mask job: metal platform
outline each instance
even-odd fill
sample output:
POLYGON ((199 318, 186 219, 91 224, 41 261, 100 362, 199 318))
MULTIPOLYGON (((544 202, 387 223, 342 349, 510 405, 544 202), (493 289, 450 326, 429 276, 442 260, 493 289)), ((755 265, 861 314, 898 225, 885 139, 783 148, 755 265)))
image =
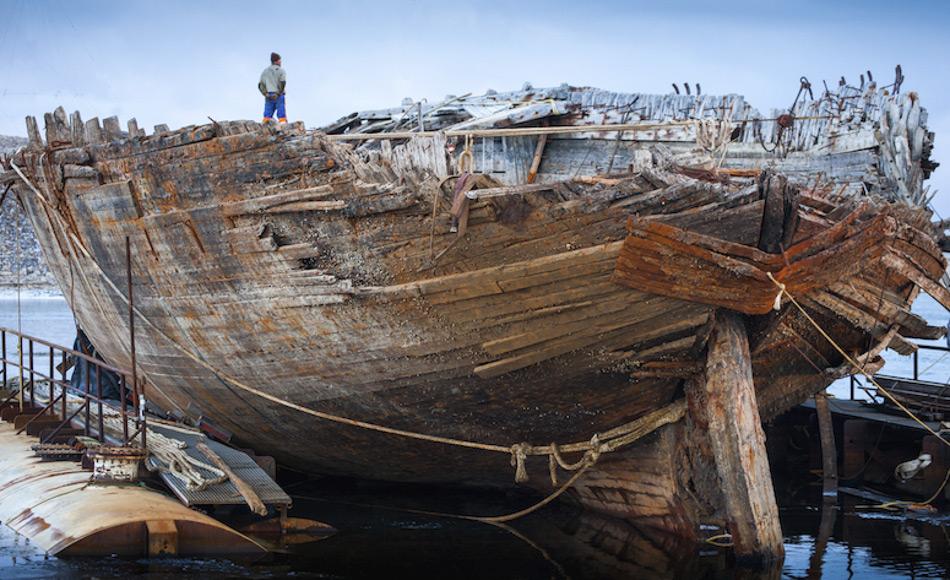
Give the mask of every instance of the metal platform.
MULTIPOLYGON (((831 398, 829 402, 829 407, 832 413, 838 415, 897 426, 914 430, 926 431, 919 423, 904 415, 897 415, 882 410, 880 405, 868 405, 861 401, 831 398)), ((804 408, 815 410, 815 404, 812 398, 800 405, 804 408)), ((940 425, 936 422, 925 422, 935 431, 939 431, 940 425)))
MULTIPOLYGON (((189 455, 204 463, 212 463, 196 447, 197 442, 202 442, 209 446, 237 475, 251 486, 266 506, 289 506, 293 501, 282 489, 252 458, 245 453, 209 439, 199 432, 193 432, 178 428, 171 428, 153 421, 148 428, 172 439, 184 442, 189 446, 184 451, 189 455)), ((161 473, 161 478, 183 504, 188 506, 203 505, 246 505, 245 500, 233 483, 229 481, 198 491, 188 490, 181 481, 167 473, 161 473)), ((157 467, 157 460, 151 456, 147 461, 152 468, 157 467)), ((214 474, 198 469, 209 478, 213 478, 214 474)))

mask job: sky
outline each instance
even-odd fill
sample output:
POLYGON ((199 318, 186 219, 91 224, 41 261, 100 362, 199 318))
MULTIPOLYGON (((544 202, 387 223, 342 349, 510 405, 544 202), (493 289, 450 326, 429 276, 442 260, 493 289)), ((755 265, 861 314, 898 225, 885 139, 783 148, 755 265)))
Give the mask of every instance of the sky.
MULTIPOLYGON (((763 113, 792 104, 802 74, 819 88, 823 79, 832 87, 842 75, 853 84, 868 69, 882 85, 893 81, 895 64, 901 64, 906 78, 903 90, 916 90, 929 114, 929 127, 936 132, 935 160, 950 162, 950 79, 945 70, 950 51, 950 2, 934 0, 811 2, 670 0, 654 2, 578 0, 368 2, 364 1, 213 1, 0 0, 0 134, 25 135, 24 116, 41 114, 61 105, 68 111, 79 110, 85 118, 118 115, 123 122, 134 115, 141 128, 161 123, 174 127, 226 119, 259 119, 263 103, 255 85, 273 50, 281 53, 288 76, 287 105, 289 118, 319 127, 355 110, 397 106, 404 97, 438 102, 447 94, 517 89, 527 80, 535 86, 584 85, 629 92, 670 92, 671 83, 700 83, 705 93, 739 93, 763 113)), ((950 163, 943 164, 928 183, 937 191, 936 212, 950 217, 950 163)))

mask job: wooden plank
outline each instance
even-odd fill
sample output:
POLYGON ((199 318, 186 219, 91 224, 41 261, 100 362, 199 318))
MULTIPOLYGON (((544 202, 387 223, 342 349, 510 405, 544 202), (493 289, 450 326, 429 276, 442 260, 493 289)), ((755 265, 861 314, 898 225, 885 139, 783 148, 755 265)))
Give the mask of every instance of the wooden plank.
POLYGON ((759 249, 772 254, 779 254, 791 246, 798 223, 798 189, 789 185, 785 176, 767 175, 760 182, 759 187, 765 201, 758 245, 759 249))
POLYGON ((525 185, 478 189, 473 189, 466 194, 468 198, 474 200, 525 194, 549 190, 554 188, 555 184, 536 184, 530 183, 525 185))
POLYGON ((84 123, 84 138, 86 143, 92 145, 103 143, 103 133, 99 123, 98 117, 94 117, 84 123))
POLYGON ((894 235, 894 225, 884 211, 858 227, 851 226, 848 219, 790 248, 782 254, 769 254, 750 247, 698 234, 655 221, 631 220, 630 234, 624 242, 618 259, 614 277, 616 282, 638 290, 686 300, 725 307, 748 314, 765 314, 773 307, 778 289, 766 274, 771 271, 793 296, 805 296, 812 291, 854 274, 879 260, 887 243, 894 235))
POLYGON ((262 516, 267 515, 268 511, 266 507, 251 485, 238 476, 226 462, 205 443, 199 442, 195 447, 207 457, 210 461, 227 475, 229 480, 237 489, 246 502, 251 511, 256 514, 262 516))
POLYGON ((39 130, 36 118, 32 116, 28 116, 25 118, 29 143, 31 147, 43 147, 44 144, 43 139, 39 130))
POLYGON ((775 561, 784 556, 783 539, 765 445, 765 437, 759 416, 752 373, 751 359, 745 325, 740 314, 719 310, 708 345, 706 364, 706 380, 690 382, 692 400, 690 414, 698 414, 698 423, 707 425, 710 445, 720 479, 727 525, 733 541, 737 558, 741 560, 775 561))
POLYGON ((535 151, 526 181, 529 184, 534 182, 536 178, 542 159, 543 154, 547 140, 547 135, 540 135, 538 139, 535 151))
POLYGON ((814 396, 819 427, 819 434, 822 456, 823 495, 828 496, 837 495, 837 453, 832 418, 826 393, 819 393, 814 396))
POLYGON ((322 199, 329 195, 339 194, 339 184, 328 184, 319 186, 282 192, 229 203, 222 203, 220 207, 225 216, 239 216, 269 210, 285 204, 300 202, 310 202, 322 199))
POLYGON ((899 273, 916 284, 945 308, 950 310, 950 290, 938 283, 933 281, 925 274, 918 269, 905 258, 889 253, 883 257, 883 264, 889 268, 899 273))
POLYGON ((343 210, 347 207, 347 202, 342 200, 330 200, 326 201, 305 201, 289 203, 269 208, 263 211, 269 214, 275 214, 301 212, 319 211, 323 212, 343 210))
POLYGON ((46 137, 48 147, 57 147, 71 144, 71 136, 65 111, 62 107, 58 107, 54 113, 48 113, 44 114, 46 137))
POLYGON ((71 140, 74 146, 79 147, 83 146, 85 144, 84 131, 84 126, 79 111, 74 111, 70 118, 70 122, 71 140))
POLYGON ((110 141, 120 139, 122 136, 122 132, 120 126, 119 121, 117 116, 111 116, 103 119, 103 132, 106 139, 110 141))

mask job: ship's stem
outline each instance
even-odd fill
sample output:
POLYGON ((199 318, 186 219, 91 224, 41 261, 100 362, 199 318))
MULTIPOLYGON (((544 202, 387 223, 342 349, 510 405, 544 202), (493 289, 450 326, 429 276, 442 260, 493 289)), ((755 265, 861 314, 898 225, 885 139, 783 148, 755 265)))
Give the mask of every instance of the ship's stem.
POLYGON ((747 332, 742 315, 721 309, 717 314, 714 328, 708 344, 705 380, 692 382, 693 397, 698 395, 703 404, 691 405, 691 413, 698 414, 697 422, 708 425, 709 442, 721 487, 725 519, 735 547, 736 554, 739 558, 768 561, 780 560, 784 553, 781 531, 765 445, 765 440, 756 400, 747 332))

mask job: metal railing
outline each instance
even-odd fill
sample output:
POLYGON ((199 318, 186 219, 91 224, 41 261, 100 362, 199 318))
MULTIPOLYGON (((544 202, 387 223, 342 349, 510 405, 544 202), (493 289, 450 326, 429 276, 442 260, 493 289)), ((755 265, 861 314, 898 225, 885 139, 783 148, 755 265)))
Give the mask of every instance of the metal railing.
POLYGON ((85 436, 92 436, 94 431, 99 442, 106 443, 105 412, 118 412, 122 426, 121 444, 146 447, 147 421, 143 406, 144 394, 134 373, 116 368, 88 354, 55 344, 10 328, 0 327, 0 373, 3 385, 12 386, 10 369, 15 370, 19 380, 18 388, 0 403, 0 408, 14 403, 22 410, 29 408, 32 415, 16 432, 21 433, 32 423, 44 416, 56 417, 56 406, 60 406, 61 420, 44 438, 44 442, 51 440, 75 420, 81 422, 85 436), (103 399, 103 373, 111 373, 118 377, 119 401, 103 399), (70 364, 77 370, 83 362, 87 365, 87 372, 82 373, 80 386, 74 386, 68 375, 70 364), (8 359, 8 338, 16 339, 16 360, 8 359), (36 402, 39 389, 47 395, 45 405, 37 411, 36 402), (79 406, 69 411, 69 394, 81 399, 79 406), (45 347, 41 359, 37 361, 36 344, 45 347), (131 395, 131 413, 128 407, 131 395), (130 434, 130 421, 134 427, 130 434), (55 365, 58 357, 60 365, 55 365))
MULTIPOLYGON (((892 377, 895 378, 909 378, 915 381, 920 381, 920 358, 919 354, 921 350, 927 350, 950 353, 950 346, 942 345, 915 343, 917 347, 914 351, 912 357, 913 368, 911 377, 892 377)), ((850 377, 850 399, 855 401, 855 388, 863 390, 871 397, 876 399, 875 394, 871 392, 872 388, 862 384, 859 378, 864 375, 858 375, 852 374, 850 377)))

